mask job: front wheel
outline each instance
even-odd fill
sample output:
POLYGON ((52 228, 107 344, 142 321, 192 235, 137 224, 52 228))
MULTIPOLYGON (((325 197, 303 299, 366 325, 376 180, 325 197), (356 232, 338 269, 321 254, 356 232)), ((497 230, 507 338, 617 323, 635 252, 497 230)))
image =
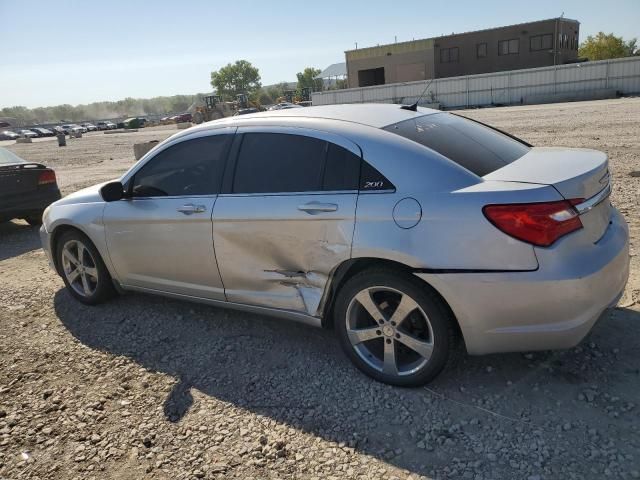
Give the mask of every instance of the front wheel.
POLYGON ((455 345, 454 318, 437 294, 417 279, 403 272, 386 269, 363 271, 347 281, 338 294, 334 316, 334 324, 344 351, 359 369, 376 380, 398 386, 420 386, 434 379, 444 368, 455 345))
POLYGON ((62 234, 56 246, 56 255, 64 283, 72 296, 84 304, 93 305, 103 302, 112 296, 115 292, 110 275, 98 251, 91 241, 83 234, 73 229, 62 234))

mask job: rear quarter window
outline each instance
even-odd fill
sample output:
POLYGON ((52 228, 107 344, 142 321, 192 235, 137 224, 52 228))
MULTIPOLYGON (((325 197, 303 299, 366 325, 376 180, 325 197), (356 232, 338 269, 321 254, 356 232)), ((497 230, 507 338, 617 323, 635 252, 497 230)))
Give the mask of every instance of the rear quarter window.
POLYGON ((435 151, 468 170, 481 177, 501 168, 511 163, 526 154, 530 149, 525 143, 474 121, 455 115, 444 113, 438 113, 408 120, 387 126, 383 129, 414 141, 435 151))

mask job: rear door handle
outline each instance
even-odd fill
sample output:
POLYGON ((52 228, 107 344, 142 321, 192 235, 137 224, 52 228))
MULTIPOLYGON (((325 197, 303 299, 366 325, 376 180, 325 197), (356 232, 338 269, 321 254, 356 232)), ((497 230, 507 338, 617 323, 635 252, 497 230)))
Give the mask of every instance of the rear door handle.
POLYGON ((177 211, 186 215, 190 215, 196 213, 202 213, 206 211, 206 207, 203 205, 185 204, 177 209, 177 211))
POLYGON ((306 212, 310 214, 315 214, 325 212, 334 212, 338 210, 338 204, 315 202, 316 201, 297 206, 299 210, 306 212))

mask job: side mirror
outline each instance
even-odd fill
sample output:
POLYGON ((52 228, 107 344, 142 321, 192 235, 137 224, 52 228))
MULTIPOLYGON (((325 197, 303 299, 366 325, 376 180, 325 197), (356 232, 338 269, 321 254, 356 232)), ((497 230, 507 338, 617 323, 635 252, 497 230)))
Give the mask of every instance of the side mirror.
POLYGON ((101 187, 100 193, 105 202, 110 202, 120 200, 125 197, 123 184, 118 181, 108 183, 101 187))

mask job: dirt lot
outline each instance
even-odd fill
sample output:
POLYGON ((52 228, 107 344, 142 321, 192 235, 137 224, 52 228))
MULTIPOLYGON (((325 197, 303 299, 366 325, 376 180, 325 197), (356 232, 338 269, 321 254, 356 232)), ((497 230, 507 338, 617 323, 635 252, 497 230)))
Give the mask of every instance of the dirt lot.
MULTIPOLYGON (((609 153, 615 186, 613 200, 631 225, 632 277, 619 307, 608 312, 582 345, 569 351, 467 357, 426 388, 406 390, 378 384, 357 372, 340 351, 332 333, 263 317, 141 295, 128 295, 96 308, 84 307, 70 298, 58 277, 48 267, 35 230, 20 221, 0 225, 0 478, 106 479, 263 478, 398 478, 529 479, 640 478, 640 339, 639 178, 629 174, 640 169, 640 98, 593 102, 466 111, 462 113, 505 129, 537 145, 566 145, 601 149, 609 153)), ((89 134, 61 149, 52 140, 8 147, 28 160, 42 161, 56 169, 64 193, 117 176, 133 163, 132 143, 165 138, 176 131, 164 128, 129 134, 89 134)))

